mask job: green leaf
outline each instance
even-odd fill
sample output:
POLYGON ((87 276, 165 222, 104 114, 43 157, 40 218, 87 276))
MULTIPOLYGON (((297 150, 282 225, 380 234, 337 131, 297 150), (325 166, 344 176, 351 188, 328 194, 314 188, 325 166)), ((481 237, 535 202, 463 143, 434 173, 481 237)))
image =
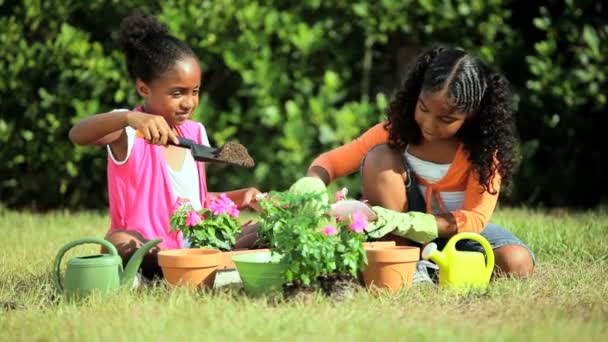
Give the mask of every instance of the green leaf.
POLYGON ((597 58, 601 57, 600 56, 599 45, 599 40, 596 32, 594 28, 588 25, 585 25, 584 27, 582 36, 587 45, 589 46, 592 51, 594 56, 597 58))

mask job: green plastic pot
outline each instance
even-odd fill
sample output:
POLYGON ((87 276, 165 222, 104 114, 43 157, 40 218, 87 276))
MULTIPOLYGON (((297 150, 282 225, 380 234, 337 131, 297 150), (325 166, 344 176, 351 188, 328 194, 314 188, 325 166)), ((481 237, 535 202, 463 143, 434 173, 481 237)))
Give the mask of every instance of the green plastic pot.
POLYGON ((264 252, 235 255, 231 257, 234 263, 242 281, 245 291, 249 294, 255 296, 272 293, 281 290, 285 280, 284 273, 285 269, 285 265, 280 262, 282 256, 268 251, 264 252))

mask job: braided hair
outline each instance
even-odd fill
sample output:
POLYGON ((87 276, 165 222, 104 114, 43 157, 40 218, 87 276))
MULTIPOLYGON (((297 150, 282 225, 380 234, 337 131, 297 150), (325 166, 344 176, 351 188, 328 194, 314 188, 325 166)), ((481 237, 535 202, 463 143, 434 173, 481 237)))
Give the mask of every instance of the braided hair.
POLYGON ((123 50, 126 56, 128 73, 133 80, 139 79, 147 83, 161 77, 179 60, 185 57, 192 57, 196 59, 196 56, 192 50, 187 44, 168 33, 167 27, 159 22, 153 17, 137 10, 121 21, 120 34, 120 42, 123 50))
POLYGON ((385 127, 389 133, 389 144, 400 151, 404 151, 408 144, 419 144, 422 140, 422 133, 415 120, 415 110, 421 91, 437 92, 445 90, 452 107, 468 114, 464 124, 456 134, 467 152, 468 158, 478 175, 483 189, 495 194, 498 190, 491 187, 492 181, 497 172, 502 178, 502 183, 506 189, 510 186, 517 164, 517 159, 515 151, 517 140, 514 120, 511 107, 512 101, 509 83, 503 76, 490 72, 487 66, 478 58, 456 49, 437 47, 423 53, 417 58, 415 64, 396 93, 387 109, 387 122, 385 127))

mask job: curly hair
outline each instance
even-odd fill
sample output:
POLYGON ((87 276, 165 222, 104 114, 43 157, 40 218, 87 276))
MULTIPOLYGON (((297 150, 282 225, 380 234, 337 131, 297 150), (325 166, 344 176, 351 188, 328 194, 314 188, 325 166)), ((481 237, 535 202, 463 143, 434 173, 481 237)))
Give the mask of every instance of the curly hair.
POLYGON ((128 73, 133 80, 140 79, 146 83, 159 78, 173 66, 175 62, 185 57, 190 57, 197 58, 195 54, 187 44, 168 33, 167 27, 159 22, 152 16, 146 14, 139 10, 136 10, 130 15, 122 20, 120 30, 120 42, 123 50, 126 56, 128 73))
POLYGON ((517 141, 515 125, 511 107, 512 99, 508 81, 501 75, 490 72, 487 66, 479 59, 461 50, 441 47, 437 47, 420 54, 401 86, 394 95, 386 111, 387 121, 385 127, 389 134, 389 144, 400 151, 404 151, 408 144, 418 144, 422 142, 422 133, 415 120, 415 110, 421 91, 435 92, 447 90, 448 98, 454 107, 469 114, 463 125, 456 134, 467 152, 468 158, 478 175, 481 187, 494 195, 498 191, 490 186, 497 172, 501 176, 503 186, 508 189, 518 163, 515 151, 517 141))

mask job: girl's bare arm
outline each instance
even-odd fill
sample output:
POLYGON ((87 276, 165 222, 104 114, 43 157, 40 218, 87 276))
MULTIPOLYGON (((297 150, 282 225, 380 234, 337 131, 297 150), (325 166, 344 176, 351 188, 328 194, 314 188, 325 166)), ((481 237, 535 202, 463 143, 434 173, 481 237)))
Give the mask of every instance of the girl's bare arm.
POLYGON ((79 122, 69 131, 69 137, 72 142, 79 145, 109 145, 114 156, 122 160, 126 157, 127 145, 127 138, 124 128, 130 126, 143 133, 145 139, 150 143, 154 144, 167 145, 168 140, 172 140, 177 144, 177 136, 173 130, 162 116, 139 112, 127 111, 117 111, 108 113, 96 114, 79 122))
POLYGON ((73 126, 69 133, 69 138, 74 144, 81 145, 102 145, 111 144, 121 137, 123 129, 128 125, 128 111, 116 111, 118 112, 113 112, 98 114, 84 119, 73 126))

